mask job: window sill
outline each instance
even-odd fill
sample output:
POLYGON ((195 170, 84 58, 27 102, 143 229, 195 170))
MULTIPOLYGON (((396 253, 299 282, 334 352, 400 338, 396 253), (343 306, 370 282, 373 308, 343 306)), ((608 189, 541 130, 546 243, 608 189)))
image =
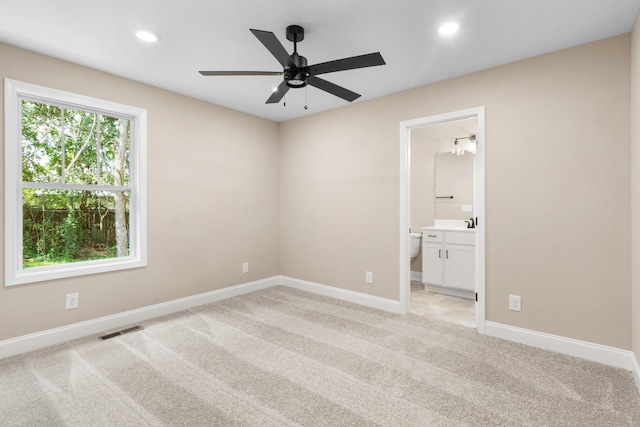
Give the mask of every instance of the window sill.
POLYGON ((11 275, 7 274, 5 278, 5 286, 11 286, 66 278, 85 275, 103 273, 123 270, 146 267, 146 260, 134 257, 124 257, 107 260, 87 261, 57 266, 35 267, 17 270, 15 275, 11 275))

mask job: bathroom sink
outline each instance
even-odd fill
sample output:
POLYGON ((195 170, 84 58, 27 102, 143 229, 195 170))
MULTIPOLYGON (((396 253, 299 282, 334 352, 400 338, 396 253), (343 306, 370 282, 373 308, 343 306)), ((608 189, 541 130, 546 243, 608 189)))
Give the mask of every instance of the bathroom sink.
POLYGON ((444 231, 451 230, 459 231, 466 230, 470 231, 475 229, 471 228, 468 228, 469 221, 462 220, 440 219, 434 219, 434 225, 426 228, 433 230, 440 230, 444 231))
POLYGON ((440 225, 436 226, 424 227, 427 229, 435 230, 450 231, 466 231, 464 230, 472 231, 476 229, 472 228, 469 228, 465 226, 459 226, 443 225, 440 225))

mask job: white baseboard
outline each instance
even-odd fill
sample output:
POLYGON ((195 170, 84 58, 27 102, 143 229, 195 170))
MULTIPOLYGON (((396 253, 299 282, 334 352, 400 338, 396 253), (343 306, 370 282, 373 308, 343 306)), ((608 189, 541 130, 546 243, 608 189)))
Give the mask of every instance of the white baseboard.
POLYGON ((0 341, 0 359, 52 346, 83 337, 101 333, 184 310, 279 285, 283 285, 302 290, 396 313, 401 313, 399 301, 392 300, 283 276, 275 276, 270 278, 243 284, 182 298, 116 314, 22 336, 0 341))
POLYGON ((410 280, 413 281, 417 281, 422 282, 422 272, 418 271, 411 271, 410 274, 410 280))
POLYGON ((633 352, 616 348, 588 342, 511 326, 494 322, 487 321, 485 331, 486 335, 535 347, 592 361, 634 372, 637 383, 640 382, 640 371, 633 352))
POLYGON ((436 293, 463 298, 470 299, 475 299, 475 292, 473 291, 458 289, 441 286, 425 284, 425 290, 431 291, 436 293))
POLYGON ((402 310, 399 301, 383 298, 362 293, 343 289, 326 285, 297 279, 285 276, 280 276, 280 284, 289 287, 313 293, 338 299, 370 307, 379 309, 398 314, 402 314, 402 310))
MULTIPOLYGON (((191 296, 74 324, 0 341, 0 359, 59 344, 71 340, 100 333, 229 298, 280 285, 359 304, 402 315, 399 301, 379 297, 317 283, 301 280, 285 276, 275 276, 269 278, 191 296)), ((640 392, 640 367, 633 352, 616 348, 487 321, 485 325, 485 334, 490 336, 568 355, 632 371, 637 388, 640 392)))
POLYGON ((252 292, 272 287, 279 284, 279 276, 274 277, 225 288, 174 300, 120 313, 35 333, 0 341, 0 359, 59 344, 71 340, 119 328, 125 326, 214 302, 252 292))

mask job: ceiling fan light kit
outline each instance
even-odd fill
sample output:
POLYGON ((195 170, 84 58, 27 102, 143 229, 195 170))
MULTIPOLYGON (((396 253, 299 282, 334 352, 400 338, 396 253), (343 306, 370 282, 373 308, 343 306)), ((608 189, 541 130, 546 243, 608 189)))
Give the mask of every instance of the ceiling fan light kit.
POLYGON ((309 66, 305 57, 297 53, 297 43, 304 40, 304 28, 297 25, 289 25, 286 30, 286 38, 294 44, 293 54, 289 54, 273 32, 252 29, 250 30, 283 67, 283 72, 265 71, 199 71, 202 76, 277 75, 283 75, 283 80, 267 100, 266 104, 279 103, 290 88, 302 88, 308 85, 315 87, 350 102, 360 97, 361 95, 323 79, 316 75, 382 65, 386 63, 379 52, 330 61, 309 66))

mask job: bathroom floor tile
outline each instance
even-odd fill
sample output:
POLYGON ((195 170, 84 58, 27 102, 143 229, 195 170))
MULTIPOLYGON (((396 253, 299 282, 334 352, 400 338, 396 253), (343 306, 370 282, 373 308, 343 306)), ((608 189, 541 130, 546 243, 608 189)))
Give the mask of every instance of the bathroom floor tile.
POLYGON ((470 299, 447 295, 425 290, 421 282, 411 282, 411 313, 423 316, 433 316, 446 321, 469 327, 475 327, 475 302, 470 299))

